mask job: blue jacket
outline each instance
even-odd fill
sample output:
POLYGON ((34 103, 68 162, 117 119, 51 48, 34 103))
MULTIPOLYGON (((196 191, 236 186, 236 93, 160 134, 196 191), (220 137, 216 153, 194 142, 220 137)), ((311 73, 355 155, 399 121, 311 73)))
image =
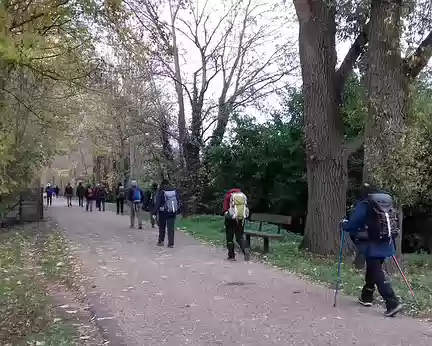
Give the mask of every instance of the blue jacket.
MULTIPOLYGON (((370 211, 368 203, 365 199, 357 202, 355 208, 348 221, 343 224, 343 230, 350 233, 354 238, 359 232, 364 232, 365 228, 368 224, 370 219, 370 211)), ((356 243, 358 250, 363 253, 366 258, 379 258, 384 259, 395 255, 395 251, 394 240, 377 242, 373 241, 364 240, 356 243)))

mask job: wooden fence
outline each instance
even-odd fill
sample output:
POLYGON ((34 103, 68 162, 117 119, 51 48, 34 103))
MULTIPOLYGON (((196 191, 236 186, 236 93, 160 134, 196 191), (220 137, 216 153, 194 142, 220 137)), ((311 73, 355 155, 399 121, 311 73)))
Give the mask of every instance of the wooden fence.
POLYGON ((39 188, 29 188, 21 190, 20 192, 13 195, 6 195, 0 196, 0 210, 1 228, 9 227, 16 224, 27 222, 35 222, 43 219, 43 188, 37 187, 39 188))

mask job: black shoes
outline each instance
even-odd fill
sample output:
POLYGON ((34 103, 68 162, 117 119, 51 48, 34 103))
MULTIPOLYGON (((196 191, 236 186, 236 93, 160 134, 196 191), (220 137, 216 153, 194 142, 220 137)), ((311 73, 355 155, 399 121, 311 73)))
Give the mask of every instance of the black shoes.
POLYGON ((359 304, 360 304, 366 307, 370 307, 374 304, 372 304, 372 300, 366 300, 361 297, 359 297, 358 300, 359 304))
POLYGON ((403 305, 399 303, 398 304, 390 307, 387 307, 386 312, 385 310, 384 316, 389 317, 394 317, 403 309, 403 305))

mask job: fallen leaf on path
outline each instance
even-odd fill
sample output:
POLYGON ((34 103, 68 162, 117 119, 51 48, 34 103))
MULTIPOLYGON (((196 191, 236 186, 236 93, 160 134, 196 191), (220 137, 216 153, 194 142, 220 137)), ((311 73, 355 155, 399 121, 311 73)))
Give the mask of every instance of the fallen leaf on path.
POLYGON ((342 320, 343 318, 339 316, 335 316, 335 319, 342 320))
POLYGON ((74 314, 77 313, 77 310, 66 310, 66 313, 70 314, 74 314))
POLYGON ((66 305, 62 305, 59 307, 64 309, 65 308, 69 308, 69 305, 65 304, 66 305))
POLYGON ((106 316, 108 317, 101 317, 97 318, 98 321, 105 320, 111 320, 115 318, 116 317, 110 316, 106 316))

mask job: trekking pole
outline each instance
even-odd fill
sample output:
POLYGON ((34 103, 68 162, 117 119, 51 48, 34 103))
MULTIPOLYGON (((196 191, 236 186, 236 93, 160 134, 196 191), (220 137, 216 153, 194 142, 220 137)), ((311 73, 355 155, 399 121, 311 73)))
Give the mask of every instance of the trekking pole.
POLYGON ((395 255, 393 255, 392 258, 400 273, 413 298, 417 306, 420 308, 420 305, 416 298, 413 290, 399 264, 397 260, 395 255))
POLYGON ((341 267, 343 252, 343 246, 345 238, 345 233, 342 228, 342 224, 341 222, 340 228, 341 234, 340 249, 338 266, 338 270, 337 277, 338 275, 336 286, 334 297, 334 302, 333 306, 336 307, 337 305, 337 296, 340 288, 341 276, 341 267))

